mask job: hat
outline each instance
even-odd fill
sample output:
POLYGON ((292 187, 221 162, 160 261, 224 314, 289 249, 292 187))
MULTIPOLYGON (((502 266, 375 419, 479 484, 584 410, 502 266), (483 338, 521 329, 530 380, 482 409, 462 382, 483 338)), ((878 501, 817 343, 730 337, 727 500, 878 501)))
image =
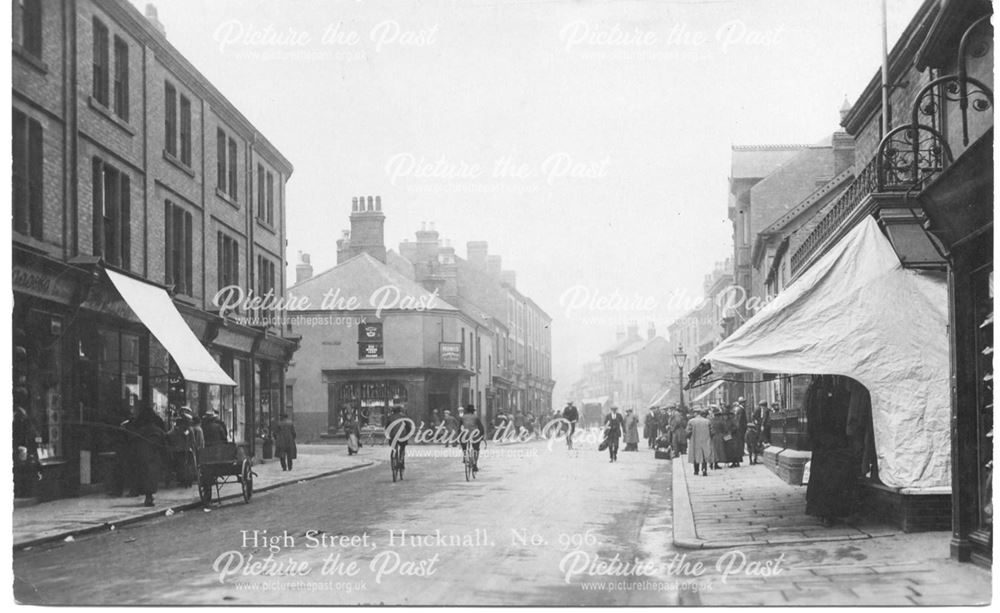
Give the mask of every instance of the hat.
POLYGON ((612 406, 611 405, 610 410, 615 411, 619 410, 617 406, 612 406))
POLYGON ((761 406, 767 406, 767 401, 763 400, 758 403, 760 407, 761 406))
POLYGON ((737 402, 743 403, 741 402, 745 402, 745 398, 741 396, 739 396, 737 402))
POLYGON ((625 410, 627 411, 625 412, 630 413, 634 411, 630 408, 625 410))

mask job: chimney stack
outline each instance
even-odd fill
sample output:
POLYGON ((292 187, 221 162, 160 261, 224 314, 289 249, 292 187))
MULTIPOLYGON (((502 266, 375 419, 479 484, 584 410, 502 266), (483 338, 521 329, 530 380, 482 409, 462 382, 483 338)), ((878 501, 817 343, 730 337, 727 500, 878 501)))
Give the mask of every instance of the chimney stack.
POLYGON ((384 230, 385 216, 381 209, 381 197, 361 196, 352 199, 352 204, 350 240, 350 253, 352 258, 364 251, 381 262, 386 263, 386 249, 384 241, 384 230))
POLYGON ((501 282, 508 285, 513 289, 516 289, 516 272, 509 270, 502 270, 501 273, 501 282))
POLYGON ((145 7, 145 17, 156 30, 166 38, 165 27, 162 22, 158 18, 158 12, 156 6, 152 3, 147 3, 145 7))
POLYGON ((656 331, 655 326, 653 322, 649 322, 648 326, 647 335, 647 340, 653 340, 656 336, 656 331))
POLYGON ((467 244, 467 260, 473 265, 481 269, 487 269, 488 251, 488 243, 485 241, 469 241, 467 244))
POLYGON ((853 166, 855 161, 855 142, 853 137, 849 134, 839 130, 832 135, 832 146, 834 158, 834 162, 833 175, 836 176, 853 166))
POLYGON ((310 262, 310 255, 307 253, 299 252, 299 261, 296 266, 296 285, 312 277, 313 273, 313 268, 310 262))

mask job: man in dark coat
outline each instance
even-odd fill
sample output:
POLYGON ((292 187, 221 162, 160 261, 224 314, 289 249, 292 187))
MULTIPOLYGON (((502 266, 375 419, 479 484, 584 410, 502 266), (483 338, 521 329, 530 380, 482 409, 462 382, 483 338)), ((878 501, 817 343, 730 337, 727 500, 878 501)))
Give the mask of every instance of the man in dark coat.
POLYGON ((567 427, 568 429, 566 438, 568 449, 572 450, 573 437, 579 417, 579 412, 571 400, 564 409, 562 413, 562 416, 568 423, 567 427))
POLYGON ((711 436, 712 456, 711 461, 713 469, 721 469, 721 462, 728 462, 725 441, 726 437, 732 437, 726 420, 723 415, 721 410, 716 409, 711 420, 712 430, 711 436))
POLYGON ((207 410, 202 419, 201 425, 204 436, 205 445, 208 446, 228 442, 228 435, 226 426, 218 417, 213 410, 207 410))
POLYGON ((290 418, 287 414, 281 414, 274 433, 275 445, 275 452, 279 459, 283 471, 288 471, 292 470, 293 460, 297 458, 296 433, 294 426, 290 418))
POLYGON ((610 458, 610 462, 616 462, 620 439, 624 437, 625 425, 623 417, 618 411, 618 406, 611 406, 611 412, 606 417, 604 422, 605 426, 605 437, 607 441, 610 458))
POLYGON ((132 451, 131 455, 135 462, 135 483, 137 492, 145 497, 144 506, 154 506, 153 495, 157 492, 163 473, 164 460, 167 452, 167 440, 163 421, 149 406, 143 406, 139 411, 132 423, 132 451))

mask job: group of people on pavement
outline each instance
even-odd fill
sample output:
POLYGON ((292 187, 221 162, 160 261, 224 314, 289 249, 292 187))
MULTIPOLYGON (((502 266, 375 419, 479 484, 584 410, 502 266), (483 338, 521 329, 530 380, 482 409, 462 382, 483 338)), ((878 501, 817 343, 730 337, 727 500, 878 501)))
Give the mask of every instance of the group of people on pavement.
POLYGON ((744 398, 740 397, 731 407, 713 409, 709 417, 709 409, 701 409, 687 422, 685 429, 688 439, 688 460, 694 467, 694 472, 706 476, 709 467, 715 470, 721 469, 723 464, 730 468, 741 467, 745 453, 750 465, 757 464, 764 445, 769 444, 770 432, 770 410, 766 402, 760 402, 756 410, 748 408, 744 398))
MULTIPOLYGON (((110 496, 144 496, 144 506, 154 506, 154 497, 161 483, 167 485, 175 481, 182 487, 190 487, 197 479, 199 458, 203 449, 229 441, 228 428, 213 410, 209 409, 200 416, 195 415, 189 406, 171 407, 170 412, 174 417, 172 426, 168 428, 161 417, 147 404, 142 403, 138 398, 132 398, 132 416, 120 424, 115 474, 111 482, 110 496)), ((275 451, 283 470, 290 470, 297 455, 295 428, 287 414, 281 414, 273 432, 275 451)))
POLYGON ((162 418, 148 405, 133 396, 131 400, 132 416, 119 425, 120 438, 117 453, 117 464, 110 492, 112 496, 144 496, 144 506, 154 506, 154 496, 158 491, 161 482, 168 484, 173 480, 183 487, 191 487, 197 475, 197 464, 200 451, 207 446, 227 441, 228 436, 226 426, 213 411, 209 410, 200 417, 194 415, 189 406, 183 406, 176 410, 174 424, 168 429, 162 418))

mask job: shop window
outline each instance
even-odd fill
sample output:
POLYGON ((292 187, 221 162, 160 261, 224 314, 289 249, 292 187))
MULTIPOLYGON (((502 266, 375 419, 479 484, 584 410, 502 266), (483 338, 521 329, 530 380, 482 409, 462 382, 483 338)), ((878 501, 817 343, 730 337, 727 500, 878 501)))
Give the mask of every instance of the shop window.
POLYGON ((14 350, 13 369, 13 381, 15 389, 15 402, 24 409, 30 427, 27 436, 33 438, 35 452, 39 460, 59 457, 63 455, 62 436, 62 425, 61 362, 63 320, 59 317, 43 311, 30 310, 25 318, 17 318, 23 325, 15 327, 13 339, 14 350))
POLYGON ((43 208, 43 137, 41 123, 14 109, 12 129, 12 188, 13 228, 16 232, 42 240, 43 208))
POLYGON ((971 280, 975 312, 976 364, 978 425, 977 423, 978 457, 979 529, 992 533, 993 512, 992 487, 993 457, 993 430, 994 426, 993 411, 993 336, 994 300, 992 264, 972 273, 971 280))
POLYGON ((407 400, 407 390, 405 384, 399 381, 388 380, 384 381, 352 381, 341 384, 337 399, 342 423, 349 417, 355 417, 362 427, 367 426, 383 427, 387 421, 390 409, 395 404, 405 404, 407 400))

